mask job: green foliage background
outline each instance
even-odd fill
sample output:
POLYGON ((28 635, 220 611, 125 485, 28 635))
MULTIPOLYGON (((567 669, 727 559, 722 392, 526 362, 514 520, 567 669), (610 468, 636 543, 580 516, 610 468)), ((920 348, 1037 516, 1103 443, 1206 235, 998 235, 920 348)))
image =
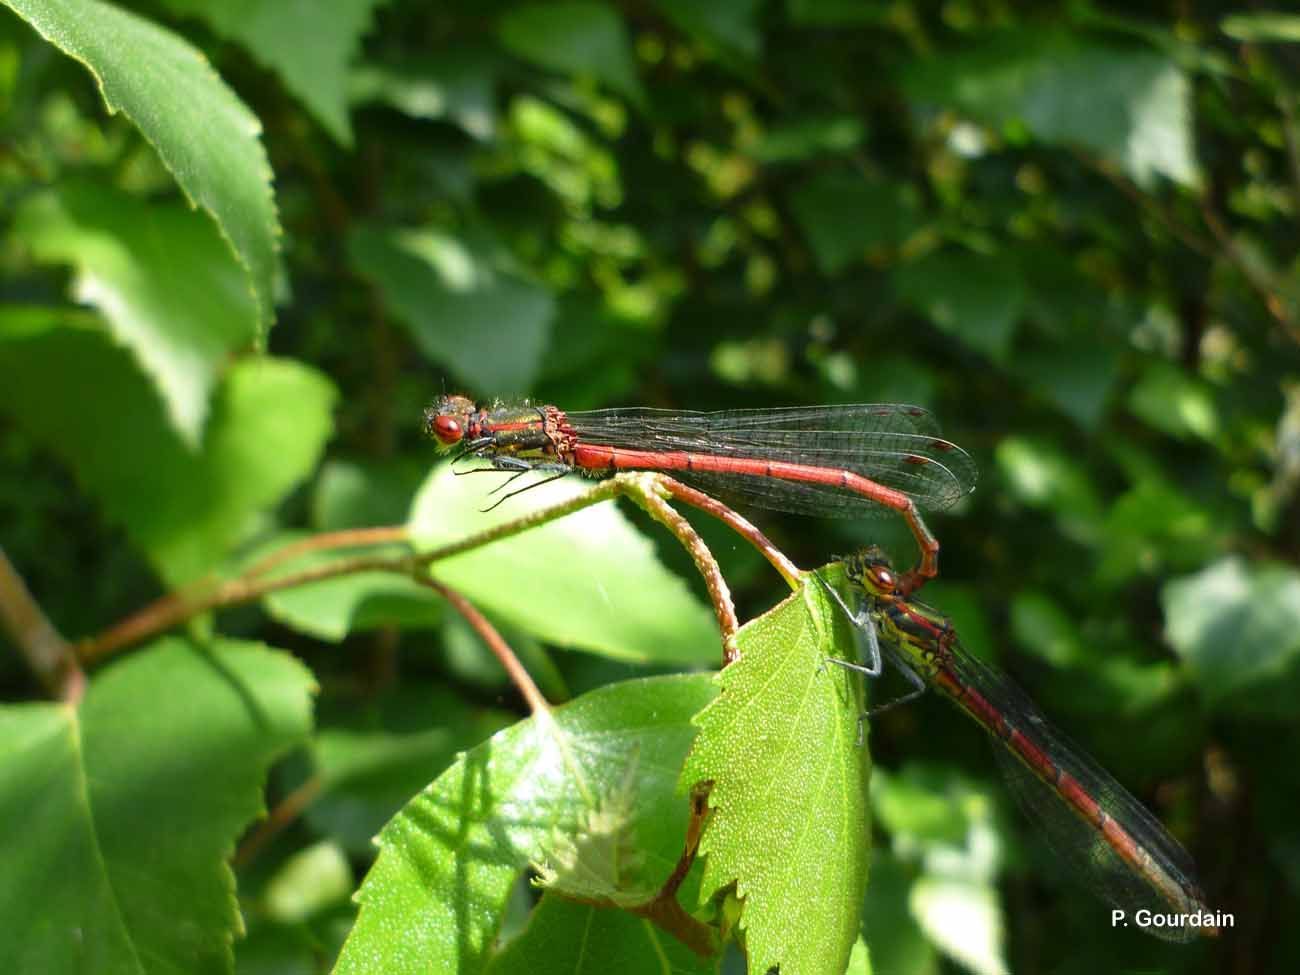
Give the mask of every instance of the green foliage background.
MULTIPOLYGON (((90 637, 170 589, 223 574, 306 532, 408 522, 421 544, 449 542, 489 523, 478 511, 491 477, 451 479, 420 432, 420 410, 445 389, 591 408, 619 404, 698 408, 893 400, 929 406, 983 469, 976 493, 929 523, 943 543, 941 579, 925 590, 975 652, 995 660, 1187 845, 1212 906, 1236 915, 1218 940, 1177 947, 1117 929, 1010 808, 977 728, 941 700, 925 700, 872 723, 871 871, 852 971, 1297 971, 1300 840, 1294 809, 1300 778, 1300 513, 1299 16, 1238 12, 1233 5, 770 0, 513 3, 7 0, 0 16, 0 542, 33 596, 66 638, 90 637)), ((522 723, 522 703, 469 628, 410 580, 363 574, 282 593, 193 623, 95 670, 80 705, 47 704, 11 633, 0 671, 0 827, 17 854, 0 887, 0 961, 16 971, 330 971, 357 915, 351 896, 376 855, 369 839, 392 817, 357 931, 339 970, 366 971, 369 930, 420 917, 440 880, 386 881, 419 843, 488 917, 456 928, 448 964, 461 971, 717 971, 633 916, 547 893, 533 913, 519 836, 571 867, 593 854, 555 838, 615 820, 611 850, 637 853, 609 890, 570 871, 557 890, 613 899, 672 868, 687 803, 672 790, 710 686, 704 677, 653 676, 716 665, 717 640, 691 560, 647 518, 602 507, 435 568, 494 617, 551 701, 582 696, 554 730, 522 723), (267 766, 267 804, 312 792, 304 814, 235 867, 236 905, 225 860, 254 816, 267 766), (438 838, 458 823, 502 860, 467 874, 438 838), (504 810, 533 809, 542 780, 553 785, 549 830, 520 818, 512 846, 493 830, 504 810), (478 819, 439 818, 491 770, 478 819), (552 781, 538 771, 557 740, 583 753, 552 781)), ((826 522, 757 512, 754 517, 801 567, 876 541, 905 563, 915 552, 897 520, 826 522)), ((748 620, 788 594, 762 559, 719 526, 697 517, 748 620)), ((792 604, 747 637, 815 659, 826 628, 792 604)), ((793 974, 812 956, 767 929, 755 895, 748 948, 793 974)), ((716 864, 743 861, 759 810, 716 848, 716 864)), ((696 871, 682 900, 689 909, 729 879, 696 871)), ((738 756, 703 751, 691 766, 724 776, 738 756)), ((823 893, 770 883, 796 914, 823 893)), ((385 970, 431 970, 433 955, 412 950, 385 970)), ((491 514, 500 521, 539 502, 532 494, 491 514)))

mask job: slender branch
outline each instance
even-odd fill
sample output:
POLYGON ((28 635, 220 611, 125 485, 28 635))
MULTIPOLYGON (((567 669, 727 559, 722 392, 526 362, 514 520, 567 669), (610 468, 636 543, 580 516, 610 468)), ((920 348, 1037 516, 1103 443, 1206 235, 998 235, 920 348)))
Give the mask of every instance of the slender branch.
POLYGON ((659 486, 659 476, 651 475, 639 475, 636 482, 642 489, 628 493, 643 509, 672 532, 691 555, 697 568, 704 580, 720 626, 723 649, 723 667, 739 659, 736 636, 739 626, 729 588, 719 566, 705 543, 686 518, 676 511, 656 490, 659 486))
MULTIPOLYGON (((167 594, 98 635, 79 642, 75 649, 82 662, 95 662, 201 613, 256 600, 272 593, 315 582, 366 571, 382 571, 411 575, 433 563, 514 535, 620 495, 644 496, 648 479, 669 495, 715 515, 757 547, 793 589, 798 587, 799 570, 749 522, 719 502, 662 474, 622 474, 601 482, 580 495, 431 550, 395 556, 358 555, 306 568, 270 579, 248 574, 176 593, 167 594)), ((333 544, 353 544, 358 533, 334 533, 333 544)), ((278 564, 302 550, 288 552, 289 546, 267 557, 278 564)), ((390 540, 391 527, 376 529, 379 537, 390 540)), ((254 567, 259 572, 268 571, 265 562, 254 567)))
POLYGON ((4 550, 0 546, 0 621, 42 685, 54 696, 73 703, 78 702, 84 692, 85 677, 72 645, 62 637, 38 604, 4 550))
POLYGON ((246 865, 276 835, 296 819, 316 799, 323 787, 323 780, 319 774, 314 774, 282 799, 247 837, 239 846, 232 859, 233 866, 246 865))
POLYGON ((1295 321, 1285 300, 1279 292, 1279 283, 1250 260, 1237 243, 1207 197, 1202 199, 1203 218, 1219 243, 1222 254, 1241 274, 1251 288, 1256 292, 1265 308, 1294 342, 1300 343, 1300 324, 1295 321))
POLYGON ((412 575, 416 582, 438 592, 455 608, 493 652, 528 704, 531 712, 535 715, 549 713, 549 705, 525 668, 510 647, 488 620, 460 593, 428 576, 417 572, 412 575))
POLYGON ((747 540, 767 559, 794 592, 802 586, 801 571, 763 533, 745 518, 717 500, 666 475, 656 474, 656 481, 674 498, 700 509, 722 521, 747 540))
POLYGON ((321 533, 287 544, 259 560, 241 574, 246 578, 261 576, 286 562, 305 554, 338 548, 357 547, 376 544, 405 542, 409 535, 405 525, 395 525, 341 530, 321 533))

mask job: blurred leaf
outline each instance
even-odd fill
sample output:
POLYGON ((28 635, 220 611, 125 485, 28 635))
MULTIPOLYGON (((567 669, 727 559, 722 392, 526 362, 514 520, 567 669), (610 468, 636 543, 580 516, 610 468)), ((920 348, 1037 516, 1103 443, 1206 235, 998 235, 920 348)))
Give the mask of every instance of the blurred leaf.
POLYGON ((761 56, 762 38, 756 20, 761 0, 716 0, 710 3, 701 4, 688 0, 655 0, 656 4, 679 29, 695 38, 705 49, 719 52, 727 59, 753 60, 761 56))
POLYGON ((1121 358, 1120 349, 1096 335, 1071 332, 1066 336, 1052 341, 1050 345, 1028 350, 1019 349, 1005 365, 1040 394, 1089 432, 1095 430, 1103 417, 1110 394, 1119 376, 1121 358))
POLYGON ((811 247, 818 266, 824 275, 832 275, 865 258, 869 249, 899 246, 920 224, 920 207, 914 189, 906 184, 880 181, 870 182, 853 175, 828 173, 815 176, 795 189, 790 200, 791 209, 811 247))
POLYGON ((1222 532, 1217 531, 1213 514, 1158 477, 1148 477, 1139 481, 1128 491, 1116 499, 1106 517, 1104 531, 1108 542, 1103 549, 1103 560, 1097 571, 1099 578, 1112 585, 1123 582, 1135 574, 1150 574, 1171 569, 1186 569, 1202 563, 1213 556, 1222 532))
POLYGON ((1277 12, 1261 12, 1232 14, 1223 18, 1220 25, 1224 33, 1235 40, 1246 42, 1270 42, 1291 43, 1300 42, 1300 15, 1277 12))
POLYGON ((361 227, 349 237, 349 254, 358 271, 375 282, 394 315, 409 329, 420 348, 430 358, 447 364, 474 389, 497 394, 522 393, 531 387, 546 347, 556 303, 548 290, 515 273, 501 258, 470 242, 436 231, 380 231, 361 227))
POLYGON ((644 91, 636 72, 626 28, 617 10, 596 2, 557 2, 525 4, 511 8, 499 22, 498 36, 503 46, 518 57, 544 68, 570 74, 591 76, 636 104, 644 103, 644 91))
POLYGON ((888 19, 893 5, 885 0, 786 0, 787 11, 791 21, 796 24, 822 26, 845 26, 880 23, 888 19))
POLYGON ((0 886, 0 913, 21 937, 0 938, 0 969, 12 972, 224 972, 232 968, 231 941, 242 928, 228 858, 241 831, 262 811, 261 787, 269 764, 310 732, 312 677, 296 660, 260 645, 222 639, 202 648, 178 638, 163 638, 96 674, 81 705, 29 704, 0 708, 0 821, 23 838, 7 851, 5 881, 0 886))
POLYGON ((1003 915, 996 889, 992 884, 951 877, 922 876, 913 886, 910 898, 911 912, 931 941, 945 953, 978 975, 1001 975, 1007 971, 1003 915))
POLYGON ((373 839, 387 821, 455 761, 458 756, 514 721, 513 716, 501 711, 470 707, 463 695, 438 687, 408 685, 402 691, 371 703, 365 713, 350 712, 319 732, 312 743, 313 766, 320 779, 320 793, 304 813, 306 820, 316 831, 338 841, 351 855, 366 856, 374 851, 373 839))
POLYGON ((700 898, 707 899, 734 883, 744 899, 743 922, 751 971, 767 971, 778 964, 783 975, 844 971, 855 941, 865 885, 869 830, 866 790, 871 765, 867 749, 857 743, 857 717, 862 703, 856 681, 845 670, 825 664, 829 654, 852 658, 852 638, 843 615, 814 583, 748 624, 740 632, 741 658, 717 675, 721 693, 694 721, 701 731, 681 773, 682 786, 712 779, 709 805, 712 811, 699 847, 705 863, 700 898))
POLYGON ((1011 496, 1029 506, 1047 509, 1063 519, 1072 535, 1085 543, 1094 540, 1102 514, 1102 507, 1086 467, 1057 443, 1044 438, 1006 437, 998 444, 995 454, 997 464, 1011 496))
POLYGON ((901 296, 921 309, 936 326, 973 349, 984 353, 995 361, 1003 361, 1008 354, 1015 325, 1026 304, 1026 289, 1017 269, 1003 260, 965 252, 934 253, 914 263, 902 265, 894 272, 894 282, 901 296))
POLYGON ((202 17, 216 33, 245 47, 257 60, 280 75, 287 89, 300 99, 334 138, 349 148, 353 143, 346 96, 348 66, 359 50, 361 39, 370 27, 373 11, 383 0, 335 0, 330 4, 325 17, 317 0, 224 0, 216 5, 205 0, 164 0, 164 5, 177 15, 202 17))
MULTIPOLYGON (((357 895, 362 910, 334 970, 340 975, 381 969, 389 974, 480 970, 488 956, 512 887, 530 862, 541 861, 557 836, 577 835, 602 803, 626 794, 630 818, 623 826, 644 858, 624 878, 630 887, 655 887, 668 877, 680 853, 688 814, 687 803, 673 792, 676 771, 695 732, 689 720, 716 693, 708 676, 648 678, 603 688, 552 712, 515 725, 469 752, 406 807, 381 833, 379 856, 357 895)), ((582 951, 580 941, 552 949, 572 961, 582 951)))
POLYGON ((1248 689, 1278 677, 1294 667, 1300 652, 1300 573, 1287 566, 1248 567, 1239 557, 1229 556, 1195 574, 1165 583, 1161 595, 1168 641, 1188 665, 1208 702, 1216 706, 1235 691, 1248 689))
POLYGON ((248 358, 229 367, 216 394, 202 451, 190 453, 165 422, 161 402, 127 353, 96 330, 58 326, 76 320, 49 310, 41 330, 9 326, 24 313, 12 309, 0 315, 0 404, 36 439, 71 467, 86 491, 98 501, 110 521, 121 523, 169 584, 178 584, 210 571, 219 557, 244 536, 253 517, 276 503, 312 470, 330 433, 334 389, 322 375, 296 361, 248 358))
POLYGON ((869 945, 874 971, 882 975, 897 972, 913 975, 939 975, 937 953, 924 935, 908 907, 909 892, 912 882, 911 872, 894 856, 886 850, 877 848, 872 852, 871 879, 863 909, 862 929, 869 945))
MULTIPOLYGON (((719 637, 712 613, 693 597, 682 580, 666 571, 654 555, 654 546, 628 523, 614 504, 607 501, 479 549, 433 564, 433 576, 458 588, 482 608, 547 641, 634 661, 703 665, 719 659, 719 637)), ((494 478, 455 477, 449 465, 442 465, 431 474, 414 503, 410 521, 411 540, 420 551, 435 548, 572 498, 585 489, 580 479, 570 478, 533 489, 488 513, 481 511, 494 478)))
POLYGON ((130 349, 162 395, 171 424, 191 449, 199 447, 210 394, 230 353, 253 340, 258 330, 258 313, 243 274, 210 221, 181 206, 148 203, 103 186, 65 181, 58 190, 41 193, 24 200, 15 217, 14 233, 43 261, 71 263, 77 270, 72 292, 76 300, 98 307, 118 341, 130 349))
POLYGON ((795 162, 847 152, 857 148, 866 137, 862 120, 852 115, 799 116, 767 130, 751 152, 762 163, 778 163, 795 162))
POLYGON ((496 130, 494 95, 496 64, 486 53, 472 51, 442 51, 438 56, 396 63, 375 63, 359 67, 352 72, 349 87, 350 100, 360 103, 381 102, 413 118, 434 120, 449 119, 476 139, 485 140, 492 138, 496 130))
POLYGON ((717 972, 717 959, 701 958, 659 928, 627 912, 569 900, 547 893, 530 915, 527 930, 506 945, 484 970, 490 975, 634 975, 706 975, 717 972))
POLYGON ((1191 187, 1198 181, 1192 133, 1191 94, 1187 78, 1171 58, 1153 49, 1115 44, 1053 28, 1044 30, 1025 25, 996 34, 964 37, 962 49, 912 64, 904 74, 904 87, 913 99, 955 107, 994 127, 1020 122, 1039 140, 1079 145, 1122 167, 1141 186, 1151 186, 1157 174, 1191 187))
MULTIPOLYGON (((436 592, 401 574, 383 571, 356 572, 269 593, 261 599, 267 614, 285 626, 320 640, 337 643, 354 633, 391 625, 409 629, 433 629, 444 619, 443 601, 436 592)), ((410 553, 408 547, 388 545, 313 552, 286 561, 275 569, 275 575, 292 573, 362 555, 395 557, 410 553)), ((251 552, 242 564, 249 565, 281 547, 311 537, 304 533, 281 532, 251 552)))
POLYGON ((1047 594, 1040 591, 1024 591, 1016 594, 1011 605, 1011 629, 1016 642, 1026 653, 1045 661, 1056 668, 1066 668, 1080 664, 1084 656, 1077 625, 1047 594))
POLYGON ((428 472, 428 461, 418 456, 387 461, 331 459, 323 463, 315 482, 312 500, 312 524, 318 530, 327 531, 400 524, 404 522, 414 497, 428 472))
POLYGON ((202 55, 182 39, 144 19, 98 0, 3 0, 48 41, 86 66, 95 78, 110 114, 122 110, 140 129, 192 202, 210 212, 247 274, 264 329, 273 321, 272 288, 278 269, 278 240, 281 234, 270 184, 271 170, 258 136, 261 124, 209 66, 202 55))
POLYGON ((323 909, 348 899, 354 887, 352 871, 343 850, 332 841, 322 841, 297 851, 280 865, 267 885, 262 899, 268 914, 274 920, 287 924, 300 923, 323 909))
POLYGON ((1153 427, 1178 438, 1185 439, 1193 436, 1212 441, 1218 437, 1221 426, 1212 390, 1206 383, 1187 374, 1170 363, 1156 361, 1149 365, 1130 395, 1129 406, 1133 413, 1153 427))

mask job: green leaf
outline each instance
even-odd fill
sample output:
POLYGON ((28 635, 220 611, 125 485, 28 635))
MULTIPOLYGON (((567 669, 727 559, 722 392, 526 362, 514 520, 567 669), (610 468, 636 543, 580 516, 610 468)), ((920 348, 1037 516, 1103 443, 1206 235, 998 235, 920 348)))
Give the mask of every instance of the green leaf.
POLYGON ((753 61, 761 56, 762 38, 756 19, 761 0, 718 0, 703 4, 687 0, 656 0, 656 4, 677 27, 697 40, 705 49, 718 52, 724 60, 753 61))
POLYGON ((0 969, 10 972, 95 972, 222 973, 232 970, 231 943, 242 927, 227 861, 242 830, 262 809, 262 786, 268 765, 310 732, 311 675, 292 658, 257 644, 221 639, 202 649, 182 639, 164 638, 96 674, 80 706, 29 704, 0 708, 0 821, 22 840, 9 846, 0 891, 0 914, 15 936, 0 937, 0 969))
POLYGON ((133 353, 164 399, 171 424, 191 449, 199 447, 211 393, 229 353, 252 341, 258 330, 258 312, 241 271, 210 221, 185 208, 167 204, 151 204, 101 185, 73 182, 26 199, 16 214, 14 232, 41 261, 71 263, 76 269, 73 297, 100 310, 115 337, 133 353))
POLYGON ((862 262, 869 250, 899 246, 918 227, 920 207, 912 187, 901 183, 870 182, 856 176, 830 173, 813 177, 794 190, 790 206, 811 247, 819 269, 826 275, 833 275, 853 264, 862 262))
POLYGON ((1018 350, 1005 365, 1050 402, 1087 430, 1095 430, 1104 416, 1107 402, 1119 376, 1121 357, 1117 346, 1094 334, 1089 335, 1072 331, 1040 349, 1018 350))
POLYGON ((639 105, 644 103, 644 91, 637 75, 625 24, 617 11, 603 4, 587 2, 549 2, 520 5, 509 10, 498 25, 498 37, 503 46, 514 55, 546 69, 593 78, 639 105))
POLYGON ((1211 441, 1218 437, 1221 427, 1217 406, 1212 388, 1197 378, 1188 375, 1176 366, 1162 361, 1155 361, 1148 367, 1130 395, 1129 406, 1133 413, 1155 428, 1181 439, 1196 437, 1211 441))
POLYGON ((842 26, 874 24, 887 20, 895 6, 884 0, 785 0, 790 20, 795 24, 813 26, 842 26))
POLYGON ((209 212, 246 272, 264 329, 273 321, 273 282, 278 272, 278 240, 281 233, 270 184, 271 170, 259 138, 260 123, 211 69, 202 55, 184 40, 142 18, 97 0, 2 0, 51 43, 86 66, 96 80, 110 114, 120 110, 137 125, 192 202, 209 212))
MULTIPOLYGON (((689 718, 715 694, 707 675, 651 678, 605 687, 551 713, 516 724, 469 752, 405 808, 380 834, 378 858, 357 895, 362 909, 334 970, 338 973, 482 972, 513 886, 528 864, 545 860, 559 837, 581 835, 592 814, 612 801, 631 812, 623 825, 631 848, 642 852, 641 862, 625 864, 627 888, 656 888, 668 877, 681 851, 688 814, 687 804, 672 791, 677 771, 694 732, 689 718)), ((571 963, 581 952, 580 942, 562 946, 571 963)))
MULTIPOLYGON (((493 544, 434 564, 431 571, 436 578, 458 588, 482 608, 547 641, 633 661, 701 665, 719 659, 719 638, 713 616, 656 557, 653 545, 627 522, 615 505, 607 501, 493 544)), ((584 491, 583 481, 574 477, 533 489, 484 514, 480 509, 491 502, 486 493, 508 473, 490 478, 454 475, 449 464, 433 472, 415 501, 409 525, 412 542, 419 550, 432 549, 568 499, 584 491)))
POLYGON ((1067 532, 1080 541, 1087 543, 1095 540, 1103 510, 1088 469, 1075 454, 1069 453, 1057 443, 1044 438, 1006 437, 997 446, 995 455, 997 464, 1010 496, 1029 506, 1047 509, 1060 517, 1067 532))
POLYGON ((705 975, 718 972, 718 960, 701 958, 656 926, 627 912, 581 904, 547 893, 530 916, 526 930, 495 957, 486 970, 491 975, 681 975, 705 975))
POLYGON ((1254 13, 1232 14, 1223 18, 1220 25, 1224 33, 1236 40, 1246 42, 1268 42, 1291 43, 1300 42, 1300 15, 1277 12, 1261 12, 1254 13))
MULTIPOLYGON (((443 601, 436 593, 404 575, 382 571, 352 573, 270 593, 261 600, 267 613, 279 623, 320 640, 337 643, 352 633, 392 625, 408 628, 433 629, 443 621, 443 601)), ((289 560, 277 567, 277 573, 289 573, 335 562, 344 557, 367 555, 394 557, 409 553, 408 547, 390 545, 353 548, 344 551, 312 552, 289 560)), ((283 546, 310 537, 304 533, 281 532, 249 554, 247 565, 283 546)))
POLYGON ((245 534, 253 517, 274 505, 312 470, 331 431, 332 385, 319 373, 291 360, 246 359, 229 367, 216 394, 203 449, 196 454, 187 449, 165 421, 158 396, 127 353, 95 329, 57 326, 76 320, 57 311, 46 312, 40 328, 34 328, 23 311, 0 312, 0 407, 12 413, 35 439, 65 461, 112 521, 120 523, 168 582, 176 585, 213 569, 215 561, 245 534))
POLYGON ((347 901, 354 887, 352 870, 343 850, 332 841, 322 841, 305 848, 297 850, 282 863, 267 883, 262 902, 268 916, 275 921, 287 924, 301 923, 326 908, 347 901))
POLYGON ((215 4, 202 0, 164 0, 164 5, 176 14, 202 17, 216 33, 245 47, 257 60, 280 75, 289 91, 296 95, 337 141, 351 147, 352 133, 347 110, 348 66, 359 50, 362 36, 370 29, 373 10, 385 0, 333 0, 325 17, 318 0, 228 0, 215 4))
POLYGON ((922 310, 935 325, 977 351, 983 352, 995 361, 1003 361, 1009 352, 1013 331, 1026 303, 1026 289, 1017 268, 1003 259, 965 252, 934 253, 915 263, 904 265, 895 272, 894 281, 901 295, 922 310))
POLYGON ((336 840, 355 856, 367 856, 373 853, 372 840, 386 822, 429 783, 431 777, 448 768, 460 753, 473 747, 515 720, 504 712, 470 708, 462 695, 440 687, 422 686, 371 704, 364 715, 350 712, 341 717, 341 721, 319 732, 312 744, 313 765, 321 780, 320 794, 308 808, 304 818, 319 832, 336 840))
POLYGON ((448 51, 437 56, 402 62, 367 64, 352 71, 349 93, 350 100, 357 103, 381 102, 413 118, 434 120, 449 119, 476 139, 485 140, 492 138, 496 130, 494 95, 496 65, 493 59, 476 51, 448 51))
POLYGON ((842 154, 857 148, 865 138, 865 129, 861 119, 851 115, 799 116, 798 118, 774 126, 765 132, 753 150, 754 157, 763 163, 781 163, 802 161, 828 155, 842 154))
POLYGON ((992 126, 1022 125, 1039 141, 1079 145, 1122 167, 1139 185, 1150 186, 1158 174, 1191 187, 1198 181, 1192 129, 1191 91, 1187 76, 1169 56, 1150 48, 1115 44, 1062 31, 1023 27, 984 37, 965 37, 961 51, 912 63, 903 85, 913 99, 957 108, 992 126))
POLYGON ((1249 567, 1242 559, 1228 556, 1198 573, 1166 583, 1161 592, 1168 641, 1188 665, 1210 704, 1218 705, 1235 692, 1257 687, 1292 671, 1300 655, 1300 573, 1290 566, 1249 567))
POLYGON ((526 392, 534 380, 547 344, 556 303, 548 290, 517 273, 503 257, 478 244, 434 230, 382 232, 361 227, 349 239, 349 255, 360 273, 374 281, 394 314, 409 329, 420 348, 429 358, 448 365, 471 387, 501 394, 526 392))
POLYGON ((783 975, 844 971, 857 936, 870 839, 866 789, 870 766, 868 750, 857 743, 857 717, 861 703, 858 682, 847 670, 826 664, 828 655, 855 657, 854 644, 842 613, 814 582, 741 630, 739 642, 742 657, 716 677, 722 693, 695 719, 700 731, 680 777, 683 786, 712 779, 711 814, 699 847, 705 866, 700 897, 706 900, 733 883, 745 906, 742 918, 751 971, 765 972, 778 964, 783 975))

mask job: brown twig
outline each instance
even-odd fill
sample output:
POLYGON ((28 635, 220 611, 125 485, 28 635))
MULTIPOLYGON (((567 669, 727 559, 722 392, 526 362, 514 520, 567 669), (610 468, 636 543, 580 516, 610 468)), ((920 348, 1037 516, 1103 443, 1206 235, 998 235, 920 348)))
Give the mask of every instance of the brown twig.
POLYGON ((0 547, 0 619, 15 645, 26 659, 33 672, 50 694, 71 703, 78 702, 84 692, 85 682, 84 673, 71 644, 63 638, 47 617, 4 551, 0 547))
POLYGON ((1222 255, 1238 270, 1251 288, 1256 292, 1265 308, 1274 319, 1294 342, 1300 343, 1300 323, 1296 322, 1281 293, 1279 283, 1250 260, 1243 252, 1214 208, 1208 197, 1204 197, 1201 202, 1203 217, 1219 244, 1222 255))
POLYGON ((412 574, 416 582, 440 593, 469 624, 492 651, 517 687, 534 715, 549 713, 549 705, 516 655, 492 624, 459 592, 426 575, 417 572, 412 574))
MULTIPOLYGON (((791 587, 799 588, 799 570, 749 522, 720 503, 661 474, 622 474, 601 482, 579 496, 428 551, 395 556, 359 555, 267 579, 247 573, 237 578, 166 595, 99 634, 76 644, 76 653, 82 662, 95 662, 151 636, 159 634, 200 613, 248 602, 272 593, 315 582, 366 571, 382 571, 411 575, 433 563, 514 535, 620 495, 642 498, 649 491, 660 490, 721 519, 762 551, 791 587)), ((295 546, 315 547, 313 540, 304 540, 267 557, 278 564, 304 549, 284 554, 295 546)), ((345 533, 333 533, 332 546, 352 543, 365 528, 345 533)), ((386 541, 391 527, 374 530, 386 541)), ((253 567, 265 573, 265 564, 253 567)))
POLYGON ((259 560, 241 574, 245 578, 253 578, 265 574, 272 569, 304 554, 339 548, 356 547, 377 544, 406 542, 408 535, 406 525, 395 525, 341 530, 321 533, 287 544, 259 560))
POLYGON ((283 798, 245 839, 239 846, 232 859, 232 864, 237 867, 247 864, 275 836, 301 815, 304 810, 317 798, 323 787, 323 780, 319 774, 314 774, 283 798))
POLYGON ((660 485, 664 487, 670 496, 700 509, 722 521, 747 540, 769 561, 791 589, 797 591, 802 584, 801 571, 764 534, 745 518, 717 500, 666 475, 655 475, 660 485))
POLYGON ((637 476, 644 489, 628 494, 652 517, 669 529, 690 554, 704 580, 720 626, 723 649, 723 667, 740 658, 736 638, 739 626, 729 588, 719 566, 707 546, 686 518, 674 509, 656 490, 659 486, 659 476, 651 474, 637 476))

